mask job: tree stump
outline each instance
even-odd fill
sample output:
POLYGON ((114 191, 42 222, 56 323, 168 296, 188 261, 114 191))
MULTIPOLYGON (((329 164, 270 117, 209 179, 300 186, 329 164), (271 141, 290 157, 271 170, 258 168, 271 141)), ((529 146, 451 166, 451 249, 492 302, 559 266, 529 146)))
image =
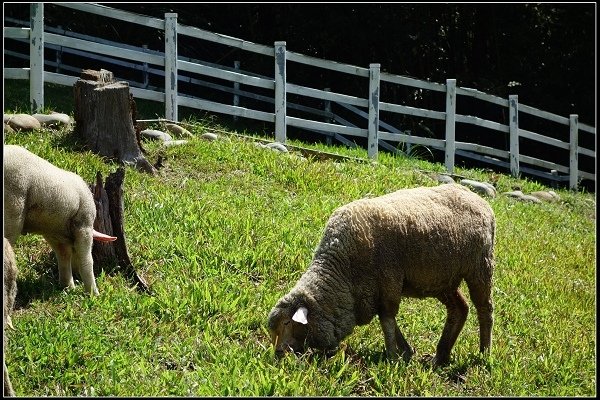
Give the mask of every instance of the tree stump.
POLYGON ((134 127, 136 108, 127 82, 122 81, 116 82, 112 72, 103 69, 99 71, 91 70, 83 70, 80 77, 74 86, 74 105, 75 134, 81 138, 90 150, 102 156, 117 160, 125 164, 133 165, 140 170, 151 173, 156 173, 155 169, 144 157, 139 137, 134 127))
POLYGON ((136 286, 140 290, 149 292, 149 287, 145 281, 136 271, 132 264, 127 251, 124 230, 124 206, 122 185, 124 180, 125 171, 122 167, 108 176, 105 184, 103 184, 101 172, 96 173, 96 183, 90 185, 96 205, 97 213, 94 223, 94 229, 101 232, 118 238, 113 242, 101 242, 93 241, 92 256, 94 260, 94 274, 98 275, 103 267, 109 265, 116 265, 117 269, 123 272, 136 286))

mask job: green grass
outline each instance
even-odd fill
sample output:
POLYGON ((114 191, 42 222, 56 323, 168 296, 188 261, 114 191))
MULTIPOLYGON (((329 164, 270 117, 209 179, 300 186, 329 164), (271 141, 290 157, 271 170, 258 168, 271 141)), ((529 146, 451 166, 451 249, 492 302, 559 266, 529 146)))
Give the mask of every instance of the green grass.
MULTIPOLYGON (((152 287, 153 295, 138 293, 121 274, 103 272, 97 278, 100 297, 85 296, 81 282, 70 292, 58 288, 56 260, 41 236, 21 236, 15 250, 20 271, 17 309, 13 315, 14 330, 8 330, 7 363, 16 392, 23 396, 464 396, 592 396, 596 395, 595 195, 558 190, 562 203, 527 204, 501 195, 490 201, 497 218, 496 263, 494 295, 495 307, 492 351, 488 359, 478 356, 478 327, 473 307, 453 352, 451 365, 434 371, 421 362, 424 355, 433 353, 445 319, 444 307, 434 299, 402 301, 398 318, 399 325, 417 352, 409 364, 388 362, 383 355, 383 337, 377 321, 356 328, 333 357, 291 355, 276 361, 266 328, 266 318, 273 304, 292 287, 309 263, 329 215, 336 207, 358 198, 383 194, 402 188, 437 184, 422 171, 443 171, 442 165, 380 153, 378 163, 318 161, 258 148, 252 142, 222 133, 219 141, 192 140, 185 146, 162 149, 157 143, 144 143, 151 163, 162 153, 164 166, 155 177, 127 168, 124 186, 125 232, 132 263, 152 287)), ((6 134, 5 143, 22 145, 59 166, 79 173, 89 183, 99 170, 105 176, 118 167, 80 149, 68 131, 6 134)), ((496 181, 500 193, 519 185, 525 193, 546 188, 538 183, 502 175, 496 181)), ((331 152, 367 159, 365 150, 339 147, 311 146, 331 152)), ((457 173, 475 179, 492 181, 491 172, 459 169, 457 173)), ((212 125, 198 120, 191 130, 198 136, 212 125)), ((16 111, 19 106, 14 102, 5 93, 5 110, 16 111)))

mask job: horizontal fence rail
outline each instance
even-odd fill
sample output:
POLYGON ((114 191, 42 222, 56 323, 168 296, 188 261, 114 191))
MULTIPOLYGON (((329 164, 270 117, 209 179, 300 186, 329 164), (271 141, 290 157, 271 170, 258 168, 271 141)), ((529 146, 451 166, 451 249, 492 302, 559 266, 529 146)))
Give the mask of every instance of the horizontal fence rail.
POLYGON ((40 110, 44 105, 43 82, 71 86, 75 84, 82 69, 64 63, 60 58, 66 54, 87 58, 135 71, 140 81, 127 79, 132 93, 137 98, 165 103, 165 119, 176 120, 179 106, 272 123, 275 129, 275 140, 286 143, 287 127, 313 131, 349 146, 357 145, 349 137, 367 141, 368 157, 376 159, 379 147, 394 152, 409 152, 412 146, 423 146, 444 152, 446 170, 453 172, 456 155, 507 169, 514 176, 524 173, 556 181, 566 181, 571 188, 576 189, 581 179, 596 180, 595 173, 579 170, 579 156, 591 157, 595 162, 596 150, 579 146, 579 134, 596 135, 595 127, 578 122, 578 115, 561 116, 519 103, 516 94, 507 99, 481 92, 475 89, 458 87, 455 79, 448 79, 445 85, 380 71, 380 64, 372 64, 367 68, 315 58, 287 50, 285 42, 275 42, 273 46, 262 45, 177 23, 177 14, 167 13, 163 20, 92 3, 48 3, 55 6, 64 7, 163 31, 165 38, 164 50, 155 50, 101 39, 44 25, 44 3, 31 3, 29 22, 5 18, 5 24, 11 23, 22 27, 4 27, 5 45, 7 39, 29 44, 29 53, 25 54, 5 48, 4 55, 29 60, 29 68, 4 68, 4 79, 29 79, 32 111, 40 110), (177 43, 180 36, 202 40, 270 58, 273 66, 273 77, 240 69, 240 61, 232 67, 180 56, 177 43), (364 82, 364 97, 290 83, 287 65, 293 63, 343 74, 364 82), (433 110, 381 100, 381 83, 445 96, 444 109, 433 110), (387 115, 438 121, 444 125, 443 138, 419 136, 407 129, 402 129, 384 121, 387 115), (508 117, 506 124, 477 116, 456 113, 461 98, 468 98, 495 105, 508 117), (492 131, 488 134, 506 136, 507 148, 497 148, 479 143, 471 143, 460 140, 463 126, 492 131), (533 141, 564 151, 564 164, 543 160, 543 154, 521 154, 521 140, 533 141), (556 124, 566 141, 519 127, 520 116, 532 117, 556 124), (179 92, 178 83, 185 83, 218 91, 232 96, 233 104, 227 104, 197 95, 191 96, 179 92), (266 105, 268 111, 240 106, 240 97, 266 105), (287 100, 290 96, 324 103, 322 109, 287 100), (165 85, 154 86, 148 83, 152 76, 161 78, 165 85), (287 114, 292 111, 311 115, 314 119, 287 114), (45 49, 56 52, 56 60, 44 55, 45 49), (251 90, 266 90, 272 95, 255 93, 251 90), (332 111, 334 104, 344 116, 332 111), (215 83, 215 79, 228 84, 215 83), (188 74, 204 77, 200 79, 188 74))

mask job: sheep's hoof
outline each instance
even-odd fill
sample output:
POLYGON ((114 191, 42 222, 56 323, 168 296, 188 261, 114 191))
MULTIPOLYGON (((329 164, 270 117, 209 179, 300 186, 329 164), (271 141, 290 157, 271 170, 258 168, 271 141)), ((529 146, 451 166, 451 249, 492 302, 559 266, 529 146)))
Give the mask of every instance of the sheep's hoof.
POLYGON ((398 351, 394 352, 390 352, 386 351, 386 355, 388 359, 388 360, 393 361, 398 360, 400 356, 404 362, 407 363, 410 361, 414 352, 412 349, 406 349, 401 352, 401 353, 398 351))
POLYGON ((423 358, 423 361, 428 364, 432 367, 435 368, 442 367, 448 364, 449 363, 449 359, 446 355, 446 357, 441 357, 436 354, 436 355, 425 354, 423 358))
POLYGON ((408 363, 412 357, 415 352, 411 350, 409 351, 404 351, 402 354, 402 358, 406 364, 407 363, 408 363))
POLYGON ((69 282, 69 280, 59 279, 60 286, 65 290, 70 290, 75 288, 76 287, 74 282, 72 278, 69 282))
POLYGON ((414 353, 414 350, 409 348, 409 349, 404 350, 401 354, 402 358, 403 358, 404 362, 408 363, 412 357, 414 353))

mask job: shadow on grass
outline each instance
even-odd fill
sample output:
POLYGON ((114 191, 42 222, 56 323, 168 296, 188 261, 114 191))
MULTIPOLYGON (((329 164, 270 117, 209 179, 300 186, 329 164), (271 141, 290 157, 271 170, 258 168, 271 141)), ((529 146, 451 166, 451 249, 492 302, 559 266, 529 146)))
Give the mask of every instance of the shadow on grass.
MULTIPOLYGON (((451 359, 450 363, 442 367, 434 367, 431 362, 433 356, 428 354, 424 354, 420 356, 414 355, 408 363, 418 363, 423 370, 432 369, 441 377, 453 384, 460 385, 466 383, 468 370, 475 367, 480 366, 484 367, 488 372, 491 372, 491 366, 486 357, 478 353, 469 355, 461 360, 451 359)), ((356 352, 349 346, 337 351, 344 351, 351 362, 364 368, 368 369, 373 366, 385 362, 390 362, 387 358, 385 351, 373 351, 365 349, 361 349, 356 352)), ((304 357, 310 361, 314 361, 318 363, 334 356, 337 352, 323 352, 310 350, 299 357, 304 357)), ((398 363, 405 363, 401 359, 398 363)))
POLYGON ((481 366, 485 368, 489 372, 491 372, 491 366, 484 356, 478 353, 470 354, 464 359, 451 361, 447 366, 439 369, 440 375, 445 377, 449 381, 459 385, 466 383, 466 376, 469 369, 474 367, 481 366))
MULTIPOLYGON (((33 301, 37 300, 46 301, 60 295, 65 289, 59 284, 58 265, 53 252, 50 251, 37 258, 34 262, 30 263, 28 267, 36 273, 24 276, 20 273, 17 277, 17 293, 15 303, 15 309, 20 309, 27 308, 33 301)), ((94 262, 94 274, 97 278, 101 271, 108 275, 124 274, 116 263, 106 263, 98 265, 94 262)), ((72 273, 76 286, 84 285, 77 273, 72 273)))
MULTIPOLYGON (((49 252, 37 258, 34 262, 29 264, 29 268, 36 272, 25 276, 17 276, 17 293, 15 301, 15 310, 26 308, 36 300, 46 301, 58 296, 65 290, 69 290, 62 287, 59 282, 58 269, 58 265, 53 252, 49 252)), ((112 261, 100 264, 94 261, 94 276, 97 278, 101 272, 109 276, 120 274, 128 279, 127 273, 123 271, 117 263, 112 261)), ((77 273, 72 273, 76 286, 84 285, 77 273)), ((132 286, 130 280, 127 281, 132 286)))
POLYGON ((82 152, 86 151, 85 143, 80 137, 75 134, 73 128, 69 128, 71 129, 63 134, 56 135, 52 137, 51 142, 52 147, 59 147, 71 151, 78 152, 82 152))
POLYGON ((27 308, 34 300, 47 300, 58 295, 63 291, 58 282, 58 267, 53 253, 49 252, 40 257, 28 266, 36 272, 35 276, 27 276, 23 277, 18 275, 17 280, 17 293, 15 303, 15 309, 27 308))

